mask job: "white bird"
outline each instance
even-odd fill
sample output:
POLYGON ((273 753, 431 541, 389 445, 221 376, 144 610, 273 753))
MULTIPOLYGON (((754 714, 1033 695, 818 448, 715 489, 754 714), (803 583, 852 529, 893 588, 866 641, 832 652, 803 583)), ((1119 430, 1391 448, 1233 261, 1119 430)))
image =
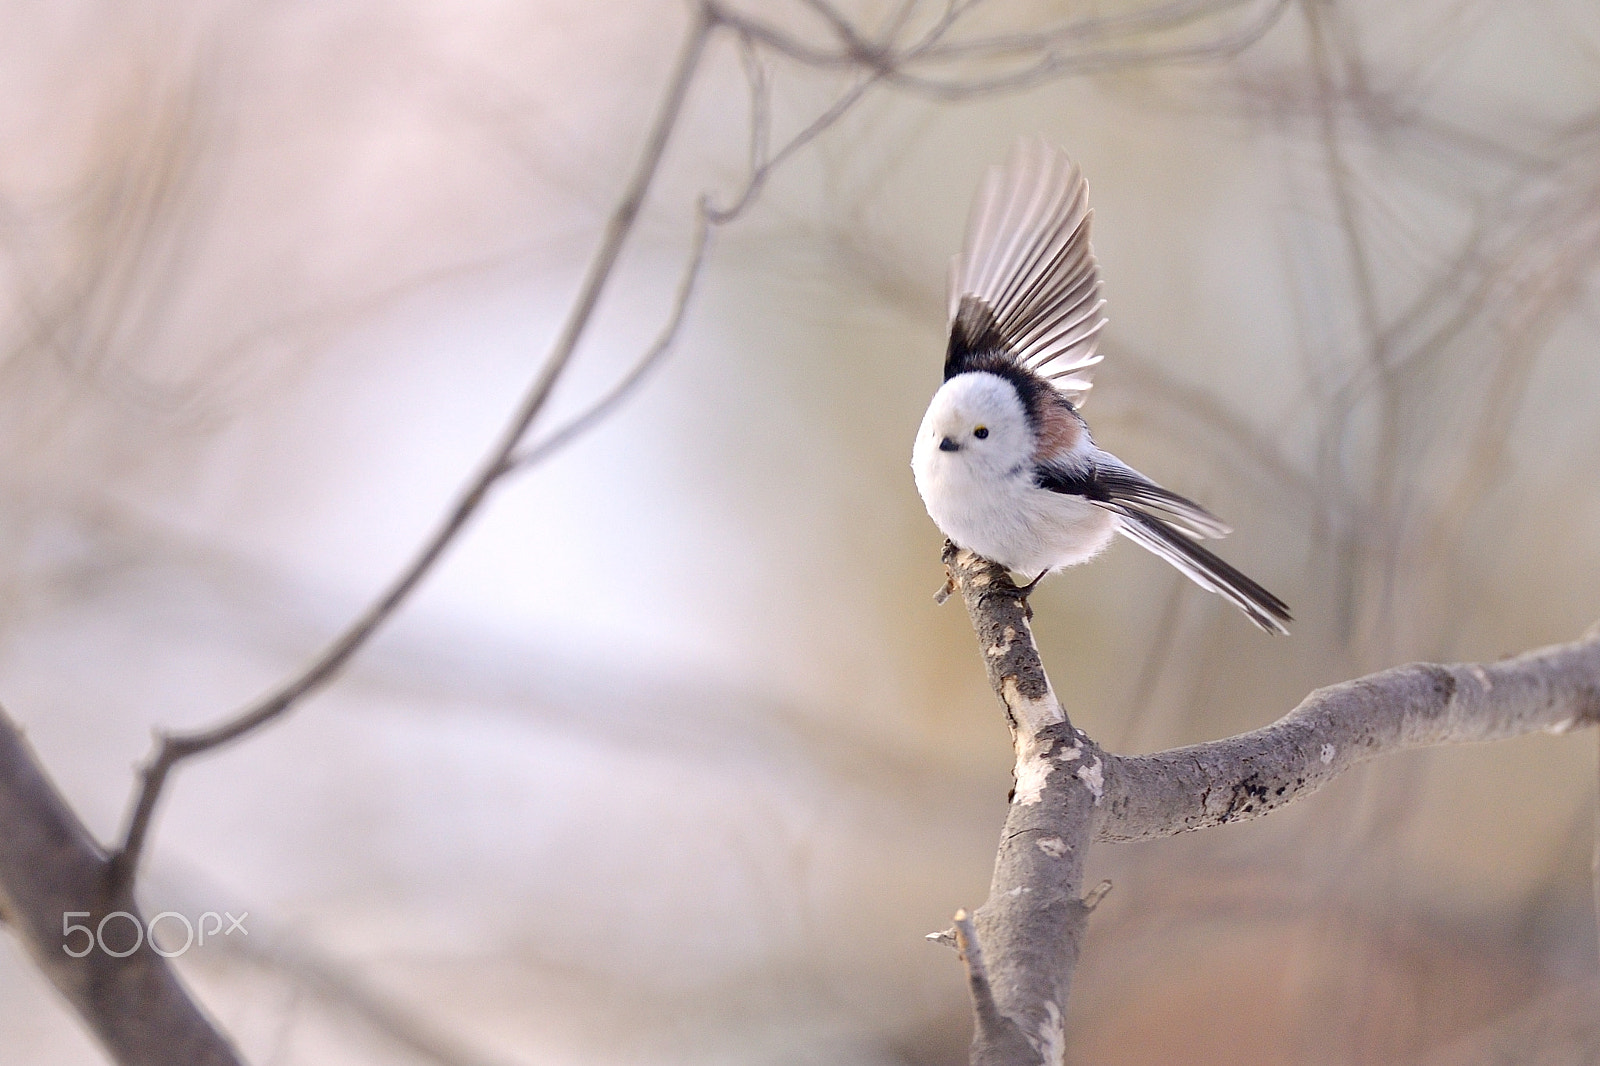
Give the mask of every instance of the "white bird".
POLYGON ((1099 335, 1106 321, 1097 261, 1090 246, 1087 186, 1078 167, 1058 148, 1039 139, 1019 142, 1007 164, 990 169, 973 205, 963 252, 952 261, 949 294, 950 335, 943 378, 918 431, 911 460, 917 486, 932 519, 951 541, 1016 572, 1034 576, 1025 593, 1049 572, 1086 561, 1120 533, 1171 563, 1200 586, 1223 595, 1267 632, 1286 633, 1291 616, 1283 601, 1195 541, 1225 536, 1231 530, 1202 506, 1157 484, 1096 445, 1077 409, 1090 387, 1099 335))

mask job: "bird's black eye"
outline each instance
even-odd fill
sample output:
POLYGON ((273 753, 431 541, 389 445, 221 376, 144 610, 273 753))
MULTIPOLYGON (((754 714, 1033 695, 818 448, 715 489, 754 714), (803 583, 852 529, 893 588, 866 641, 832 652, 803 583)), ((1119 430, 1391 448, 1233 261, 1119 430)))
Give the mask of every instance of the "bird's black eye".
POLYGON ((973 434, 976 439, 984 439, 988 437, 989 431, 987 427, 983 425, 980 425, 974 428, 973 434))

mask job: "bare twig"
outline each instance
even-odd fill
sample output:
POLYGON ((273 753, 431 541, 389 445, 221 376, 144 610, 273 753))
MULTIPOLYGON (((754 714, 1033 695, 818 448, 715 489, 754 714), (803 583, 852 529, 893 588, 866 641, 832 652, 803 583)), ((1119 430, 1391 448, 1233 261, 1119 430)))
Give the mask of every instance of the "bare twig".
POLYGON ((1179 0, 1113 18, 1088 17, 1035 34, 1006 34, 945 44, 956 24, 977 4, 951 5, 920 40, 902 49, 893 49, 891 35, 874 42, 824 0, 807 0, 807 5, 822 15, 839 43, 835 50, 818 47, 753 16, 718 7, 718 17, 744 36, 811 68, 864 70, 904 90, 937 99, 951 100, 1024 89, 1071 74, 1096 73, 1132 66, 1149 66, 1221 58, 1238 53, 1258 40, 1275 24, 1291 0, 1270 0, 1258 14, 1208 40, 1159 47, 1113 46, 1115 39, 1132 40, 1202 23, 1243 4, 1248 0, 1179 0), (1023 59, 1023 68, 999 75, 961 77, 957 72, 975 61, 1023 59))
POLYGON ((750 90, 749 175, 729 207, 714 206, 709 195, 702 196, 697 208, 696 231, 667 322, 656 340, 634 367, 599 400, 541 441, 515 456, 510 464, 518 468, 540 462, 604 419, 626 398, 670 350, 677 337, 699 279, 714 229, 740 218, 756 200, 773 170, 839 120, 874 83, 870 78, 852 87, 777 151, 769 155, 771 82, 748 36, 740 34, 741 60, 750 90))
POLYGON ((920 53, 929 59, 997 58, 1055 49, 1068 42, 1104 42, 1122 38, 1139 37, 1181 29, 1235 8, 1255 6, 1259 0, 1177 0, 1171 3, 1146 5, 1113 14, 1082 16, 1042 30, 932 43, 920 53))
POLYGON ((639 162, 611 218, 563 328, 543 366, 498 441, 442 522, 385 592, 296 677, 240 713, 206 730, 161 736, 157 753, 144 768, 122 839, 109 867, 113 887, 127 885, 134 876, 160 793, 173 767, 183 760, 234 741, 286 713, 302 699, 327 683, 392 615, 429 572, 488 497, 493 486, 518 467, 512 458, 575 352, 651 184, 715 24, 707 7, 696 10, 684 45, 639 162))
POLYGON ((614 384, 611 389, 582 412, 545 437, 514 456, 510 461, 511 467, 522 468, 545 460, 604 419, 630 395, 671 349, 678 335, 709 250, 711 227, 702 208, 698 218, 688 263, 684 269, 668 320, 655 341, 628 373, 614 384))
POLYGON ((767 64, 753 41, 741 34, 739 40, 741 66, 745 74, 750 97, 749 110, 749 128, 747 150, 747 168, 752 175, 764 165, 768 157, 772 116, 772 78, 767 64))
POLYGON ((1000 1010, 994 996, 977 933, 972 920, 965 910, 955 913, 953 931, 954 941, 967 972, 969 991, 974 1004, 975 1026, 973 1062, 977 1063, 992 1060, 998 1063, 1019 1061, 1019 1057, 1031 1056, 1034 1050, 1020 1027, 1000 1010))
POLYGON ((877 77, 869 77, 856 83, 769 158, 752 171, 740 192, 727 208, 706 206, 702 209, 713 224, 722 225, 733 220, 746 211, 760 193, 773 170, 839 120, 877 81, 877 77))
POLYGON ((1020 91, 1068 76, 1102 74, 1117 70, 1213 61, 1239 54, 1259 41, 1276 23, 1287 7, 1289 0, 1279 0, 1237 29, 1200 42, 1158 48, 1138 47, 1094 49, 1075 54, 1047 50, 1022 70, 1003 75, 963 80, 924 77, 893 69, 884 76, 888 81, 911 92, 941 100, 963 100, 990 94, 1020 91))

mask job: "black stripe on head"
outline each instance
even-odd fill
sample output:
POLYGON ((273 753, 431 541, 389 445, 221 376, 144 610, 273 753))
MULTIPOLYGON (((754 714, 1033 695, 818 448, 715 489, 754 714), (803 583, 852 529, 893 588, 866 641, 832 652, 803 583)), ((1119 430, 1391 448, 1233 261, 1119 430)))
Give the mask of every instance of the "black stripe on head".
POLYGON ((980 298, 969 295, 962 297, 956 318, 952 324, 944 371, 945 381, 963 373, 984 372, 996 375, 1012 383, 1021 398, 1030 426, 1037 434, 1050 407, 1064 407, 1077 418, 1072 404, 1050 383, 1020 364, 1012 354, 995 323, 992 311, 980 298))

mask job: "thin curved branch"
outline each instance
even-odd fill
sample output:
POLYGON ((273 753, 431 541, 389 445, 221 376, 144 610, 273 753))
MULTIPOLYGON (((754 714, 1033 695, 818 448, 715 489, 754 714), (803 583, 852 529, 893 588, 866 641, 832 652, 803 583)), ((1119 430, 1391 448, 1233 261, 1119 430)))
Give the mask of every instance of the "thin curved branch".
POLYGON ((896 67, 884 75, 886 80, 908 91, 939 100, 962 100, 984 95, 1024 90, 1054 79, 1076 75, 1095 74, 1133 67, 1147 67, 1199 62, 1235 56, 1257 43, 1277 22, 1289 5, 1289 0, 1277 0, 1257 18, 1234 31, 1207 41, 1163 48, 1137 48, 1105 49, 1065 55, 1046 48, 1036 61, 1019 71, 986 79, 944 80, 909 74, 896 67))
POLYGON ((794 36, 758 19, 732 10, 713 0, 708 0, 706 6, 716 23, 730 27, 740 34, 808 67, 827 69, 833 69, 854 66, 857 60, 847 51, 830 51, 807 44, 794 36))
POLYGON ((667 322, 653 344, 627 374, 613 385, 611 389, 581 413, 542 439, 517 454, 509 461, 511 467, 520 469, 543 461, 599 423, 629 396, 670 350, 678 335, 709 250, 712 229, 703 206, 698 216, 689 259, 682 275, 667 322))
POLYGON ((1190 26, 1246 4, 1252 0, 1179 0, 1116 16, 1097 16, 1076 20, 1033 34, 1001 34, 961 41, 947 41, 951 31, 976 4, 951 5, 921 39, 905 48, 894 49, 891 35, 874 42, 825 0, 805 0, 828 24, 839 44, 837 49, 821 48, 748 14, 716 6, 717 18, 746 38, 806 66, 819 69, 857 68, 908 91, 937 99, 950 100, 1029 88, 1045 81, 1074 74, 1097 73, 1129 66, 1174 64, 1234 55, 1258 41, 1278 20, 1291 0, 1271 0, 1261 13, 1233 31, 1206 41, 1158 48, 1104 46, 1062 51, 1074 42, 1132 39, 1190 26), (991 77, 963 79, 914 72, 913 67, 943 69, 976 61, 1032 57, 1022 69, 991 77))
POLYGON ((841 12, 826 0, 801 0, 802 4, 814 11, 828 23, 843 47, 844 52, 857 64, 873 69, 885 69, 896 62, 896 55, 890 47, 870 41, 866 36, 858 31, 841 12))
POLYGON ((934 43, 921 52, 929 60, 992 59, 1052 49, 1071 41, 1104 41, 1121 37, 1145 36, 1186 27, 1231 9, 1251 5, 1259 0, 1174 0, 1170 3, 1153 5, 1111 15, 1092 15, 1073 19, 1043 30, 1023 33, 997 34, 982 37, 934 43))
POLYGON ((511 457, 545 405, 576 350, 651 185, 667 143, 677 123, 715 21, 709 6, 698 6, 669 85, 634 172, 611 217, 569 315, 547 359, 496 443, 447 515, 388 589, 303 671, 280 688, 234 716, 200 732, 162 734, 157 753, 144 768, 121 842, 109 866, 113 888, 132 882, 160 794, 172 768, 183 760, 232 742, 286 713, 306 696, 326 685, 405 601, 474 516, 497 483, 517 468, 511 457))
POLYGON ((724 208, 705 205, 703 209, 709 221, 716 225, 723 225, 743 214, 759 195, 773 170, 836 122, 880 79, 875 75, 859 81, 839 97, 815 119, 751 172, 745 184, 730 206, 724 208))
MULTIPOLYGON (((772 120, 772 79, 769 69, 754 42, 744 35, 738 35, 741 67, 745 75, 749 94, 749 130, 747 136, 747 168, 752 175, 763 166, 768 158, 772 120)), ((706 207, 702 204, 702 214, 706 207)))

